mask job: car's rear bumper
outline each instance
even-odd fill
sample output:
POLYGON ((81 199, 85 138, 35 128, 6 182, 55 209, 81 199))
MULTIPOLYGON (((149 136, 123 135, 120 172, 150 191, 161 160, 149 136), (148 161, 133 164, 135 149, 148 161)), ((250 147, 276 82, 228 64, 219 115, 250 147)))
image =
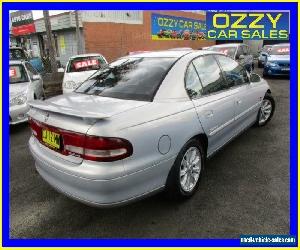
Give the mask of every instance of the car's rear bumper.
POLYGON ((290 75, 290 70, 283 70, 282 68, 278 67, 274 68, 270 67, 266 67, 265 65, 264 70, 264 75, 274 76, 279 75, 277 76, 284 75, 290 75))
POLYGON ((29 106, 25 103, 26 104, 11 106, 9 109, 10 121, 8 122, 12 125, 18 124, 24 122, 26 122, 28 119, 27 113, 29 110, 29 106))
POLYGON ((169 169, 171 162, 166 162, 126 175, 123 168, 123 161, 118 161, 121 167, 113 166, 105 172, 115 170, 113 178, 107 178, 107 174, 102 170, 107 168, 107 164, 103 165, 95 166, 94 170, 83 162, 80 164, 74 164, 60 159, 56 159, 46 153, 48 149, 42 145, 32 136, 29 142, 30 149, 35 160, 36 169, 43 178, 53 187, 64 194, 76 200, 90 205, 103 207, 120 205, 145 196, 163 188, 165 183, 167 170, 169 169))

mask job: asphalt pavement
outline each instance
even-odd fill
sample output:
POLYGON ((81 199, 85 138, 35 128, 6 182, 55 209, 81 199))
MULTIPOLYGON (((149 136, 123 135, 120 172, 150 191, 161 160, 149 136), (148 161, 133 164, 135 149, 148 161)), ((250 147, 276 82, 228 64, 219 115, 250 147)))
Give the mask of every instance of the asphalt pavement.
POLYGON ((276 78, 268 79, 276 102, 276 110, 272 120, 267 126, 260 128, 251 128, 234 140, 208 161, 199 189, 192 199, 179 203, 167 201, 161 193, 123 207, 103 209, 89 207, 72 200, 52 189, 37 173, 34 168, 34 162, 27 145, 30 134, 30 130, 27 124, 10 127, 10 238, 17 238, 237 238, 242 234, 289 234, 289 228, 289 91, 290 83, 289 79, 276 78))

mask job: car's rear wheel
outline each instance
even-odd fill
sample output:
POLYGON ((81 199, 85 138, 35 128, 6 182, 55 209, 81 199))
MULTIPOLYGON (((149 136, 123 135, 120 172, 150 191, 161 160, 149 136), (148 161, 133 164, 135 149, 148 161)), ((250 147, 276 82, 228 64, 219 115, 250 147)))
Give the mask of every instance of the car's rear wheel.
POLYGON ((200 178, 203 170, 205 161, 203 148, 197 139, 192 139, 186 143, 179 153, 171 170, 168 177, 166 185, 166 192, 168 197, 174 199, 183 199, 191 197, 196 191, 199 185, 200 178))
POLYGON ((271 119, 274 113, 275 107, 275 102, 273 97, 268 93, 267 92, 261 104, 260 110, 259 110, 257 118, 257 125, 259 126, 263 126, 267 124, 271 119))

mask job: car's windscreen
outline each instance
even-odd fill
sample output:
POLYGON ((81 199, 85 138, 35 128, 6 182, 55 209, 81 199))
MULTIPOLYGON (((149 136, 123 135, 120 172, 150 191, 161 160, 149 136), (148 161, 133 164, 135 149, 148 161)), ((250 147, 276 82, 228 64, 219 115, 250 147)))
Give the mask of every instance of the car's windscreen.
POLYGON ((78 72, 94 70, 98 70, 105 65, 106 65, 106 62, 103 57, 97 56, 92 56, 88 57, 81 57, 75 58, 70 60, 68 65, 67 72, 78 72))
POLYGON ((273 46, 269 53, 271 55, 289 55, 290 53, 290 46, 284 45, 282 46, 273 46))
POLYGON ((28 82, 28 76, 23 65, 10 65, 9 72, 9 73, 10 84, 20 83, 24 82, 28 82))
POLYGON ((150 58, 136 57, 134 58, 123 58, 112 63, 104 69, 99 70, 75 90, 75 92, 101 96, 123 99, 146 101, 152 101, 156 91, 162 81, 170 68, 176 60, 176 58, 150 58))
POLYGON ((208 50, 219 52, 224 54, 232 58, 234 58, 235 53, 236 51, 236 47, 210 47, 208 50))
POLYGON ((26 60, 27 58, 25 52, 21 49, 10 49, 10 60, 19 60, 24 59, 26 60))

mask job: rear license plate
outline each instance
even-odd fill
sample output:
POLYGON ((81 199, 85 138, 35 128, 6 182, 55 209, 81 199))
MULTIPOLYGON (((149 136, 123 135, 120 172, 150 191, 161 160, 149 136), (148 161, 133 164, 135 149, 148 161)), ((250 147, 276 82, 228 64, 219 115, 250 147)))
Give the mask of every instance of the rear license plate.
POLYGON ((42 130, 42 141, 45 143, 50 147, 56 149, 60 149, 60 135, 57 133, 47 130, 42 130))
POLYGON ((280 69, 283 71, 289 71, 291 69, 287 67, 280 69))

